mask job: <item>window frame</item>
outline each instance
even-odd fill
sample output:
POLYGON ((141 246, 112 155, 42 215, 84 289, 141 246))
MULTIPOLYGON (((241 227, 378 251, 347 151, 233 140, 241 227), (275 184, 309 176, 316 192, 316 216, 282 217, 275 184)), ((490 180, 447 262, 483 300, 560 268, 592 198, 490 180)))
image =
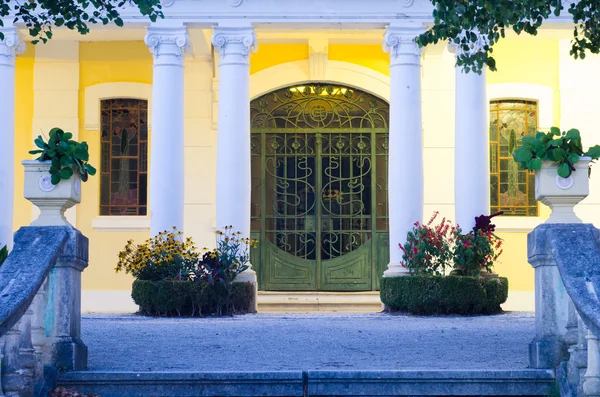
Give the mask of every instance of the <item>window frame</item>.
POLYGON ((101 163, 99 175, 100 177, 100 195, 101 199, 99 205, 100 216, 119 217, 128 216, 132 217, 147 216, 149 208, 148 209, 149 160, 149 139, 148 120, 150 116, 148 112, 148 101, 143 99, 131 98, 108 98, 100 100, 101 112, 103 102, 125 100, 132 101, 136 101, 136 107, 113 107, 109 104, 109 112, 120 109, 135 110, 138 112, 137 119, 138 124, 137 141, 138 152, 136 156, 124 155, 114 155, 113 150, 112 117, 112 113, 110 116, 110 124, 111 131, 107 142, 103 141, 102 130, 102 124, 100 127, 100 145, 101 163), (114 159, 123 160, 137 160, 136 180, 137 192, 136 203, 131 205, 117 205, 111 204, 113 192, 113 173, 112 164, 114 159), (104 176, 108 176, 108 192, 108 204, 102 204, 103 186, 102 180, 104 176), (112 214, 113 210, 119 207, 135 209, 137 213, 124 215, 112 214), (146 127, 146 138, 142 140, 141 133, 141 127, 142 119, 141 114, 145 109, 146 115, 145 121, 146 127), (144 174, 146 179, 145 188, 146 202, 142 206, 141 199, 142 174, 144 174), (104 169, 104 146, 108 142, 107 170, 104 169), (145 144, 146 162, 144 167, 142 163, 142 145, 145 144), (102 214, 103 209, 107 210, 108 214, 102 214), (146 214, 139 214, 143 210, 146 214))
MULTIPOLYGON (((505 97, 503 98, 498 98, 490 99, 488 103, 489 107, 488 114, 491 116, 493 110, 492 107, 494 103, 505 102, 522 102, 530 104, 535 104, 536 132, 540 130, 540 105, 538 100, 518 97, 505 97)), ((500 168, 501 161, 504 160, 512 161, 510 152, 508 157, 502 158, 500 151, 500 131, 498 131, 498 140, 495 144, 498 146, 497 155, 497 169, 498 183, 498 205, 496 206, 497 210, 502 210, 499 199, 500 193, 501 177, 502 171, 500 168)), ((536 215, 506 215, 506 217, 515 218, 539 218, 540 214, 540 206, 539 201, 536 200, 536 215)), ((496 212, 496 210, 492 210, 491 198, 492 190, 491 180, 493 173, 492 175, 491 151, 489 152, 490 159, 488 167, 488 172, 490 176, 490 212, 496 212)), ((527 176, 526 180, 527 188, 527 197, 529 200, 529 192, 530 176, 534 173, 524 170, 527 176)), ((490 139, 490 129, 488 129, 488 147, 491 148, 492 142, 490 139)), ((528 203, 525 207, 527 214, 531 207, 528 203)), ((496 111, 499 115, 502 110, 502 106, 496 111)), ((491 126, 491 122, 487 124, 491 126)), ((528 109, 521 109, 525 111, 528 109)))
MULTIPOLYGON (((130 98, 144 100, 148 101, 148 112, 149 156, 148 160, 150 165, 151 160, 152 110, 152 84, 128 82, 110 82, 108 83, 102 83, 89 86, 84 88, 84 129, 95 134, 99 134, 100 126, 100 101, 104 99, 130 98)), ((98 193, 95 198, 98 202, 95 206, 97 213, 96 217, 92 220, 91 225, 94 230, 100 232, 150 232, 150 212, 145 216, 99 216, 100 205, 99 178, 94 178, 98 184, 98 193)), ((148 195, 148 208, 150 208, 152 198, 148 195)), ((99 156, 101 150, 98 150, 97 155, 99 156)), ((96 155, 95 153, 91 153, 92 157, 96 155)), ((147 182, 149 187, 150 181, 147 182)))

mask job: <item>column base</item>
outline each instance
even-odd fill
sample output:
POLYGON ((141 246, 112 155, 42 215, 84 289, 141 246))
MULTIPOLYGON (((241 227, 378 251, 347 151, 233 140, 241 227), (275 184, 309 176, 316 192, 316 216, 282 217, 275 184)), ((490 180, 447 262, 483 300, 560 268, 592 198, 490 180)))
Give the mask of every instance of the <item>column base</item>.
POLYGON ((529 352, 530 366, 531 368, 542 369, 555 368, 559 363, 568 359, 568 353, 565 344, 558 338, 540 340, 536 338, 529 344, 529 352))
POLYGON ((406 276, 410 275, 409 270, 400 263, 389 263, 388 266, 387 270, 383 273, 383 277, 393 277, 406 276))
POLYGON ((249 313, 257 313, 257 298, 258 288, 257 277, 256 273, 250 266, 247 270, 241 273, 236 277, 235 282, 248 282, 253 284, 254 288, 254 293, 253 298, 249 306, 249 313))
POLYGON ((87 346, 79 339, 65 337, 63 338, 56 338, 55 342, 52 338, 48 338, 48 343, 51 347, 51 358, 50 362, 55 363, 58 370, 87 370, 88 350, 87 346))

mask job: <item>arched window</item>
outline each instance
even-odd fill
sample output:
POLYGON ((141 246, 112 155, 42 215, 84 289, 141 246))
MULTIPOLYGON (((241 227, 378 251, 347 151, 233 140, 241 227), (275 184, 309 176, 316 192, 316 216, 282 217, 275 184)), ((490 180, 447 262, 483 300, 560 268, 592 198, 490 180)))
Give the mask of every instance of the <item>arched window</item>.
POLYGON ((148 147, 148 104, 147 100, 131 99, 109 99, 101 101, 101 160, 100 211, 100 215, 127 216, 147 215, 148 147))
POLYGON ((518 165, 512 158, 513 151, 520 145, 523 136, 535 136, 538 126, 538 105, 536 101, 513 99, 491 100, 490 107, 490 193, 491 213, 503 210, 505 215, 522 216, 538 216, 538 205, 535 199, 535 189, 534 174, 525 170, 520 170, 518 165))

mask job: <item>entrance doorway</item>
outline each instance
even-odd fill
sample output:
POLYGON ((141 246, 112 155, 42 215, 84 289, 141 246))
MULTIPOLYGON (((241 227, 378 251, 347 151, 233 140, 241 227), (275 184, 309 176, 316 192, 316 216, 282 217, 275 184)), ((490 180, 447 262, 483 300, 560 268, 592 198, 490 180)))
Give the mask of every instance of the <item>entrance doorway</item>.
POLYGON ((337 85, 316 83, 279 89, 253 100, 251 105, 252 205, 252 237, 260 240, 259 247, 252 252, 252 263, 258 275, 260 289, 272 291, 365 291, 378 289, 379 280, 389 261, 387 178, 389 104, 379 98, 354 88, 337 85))

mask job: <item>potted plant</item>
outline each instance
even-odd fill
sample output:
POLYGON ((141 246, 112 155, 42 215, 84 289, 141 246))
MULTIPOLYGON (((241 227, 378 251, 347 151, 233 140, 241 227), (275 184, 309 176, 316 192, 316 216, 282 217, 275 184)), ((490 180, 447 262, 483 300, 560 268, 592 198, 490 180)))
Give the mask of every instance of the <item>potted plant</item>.
POLYGON ((54 127, 49 133, 47 142, 40 136, 33 141, 39 149, 30 151, 29 154, 40 154, 36 160, 23 161, 25 172, 25 182, 24 193, 25 197, 40 209, 40 216, 31 224, 35 226, 70 225, 64 216, 65 211, 81 201, 81 182, 87 181, 89 175, 95 175, 96 169, 88 163, 89 157, 87 142, 77 142, 72 140, 73 134, 54 127))
POLYGON ((580 132, 574 128, 565 132, 556 127, 552 127, 549 133, 538 132, 535 137, 528 136, 522 137, 522 145, 513 152, 513 158, 519 164, 521 169, 526 169, 535 172, 535 198, 548 206, 552 209, 552 214, 546 223, 579 223, 583 222, 575 215, 573 208, 589 194, 589 179, 591 162, 600 158, 600 145, 596 145, 584 152, 582 146, 580 132))

